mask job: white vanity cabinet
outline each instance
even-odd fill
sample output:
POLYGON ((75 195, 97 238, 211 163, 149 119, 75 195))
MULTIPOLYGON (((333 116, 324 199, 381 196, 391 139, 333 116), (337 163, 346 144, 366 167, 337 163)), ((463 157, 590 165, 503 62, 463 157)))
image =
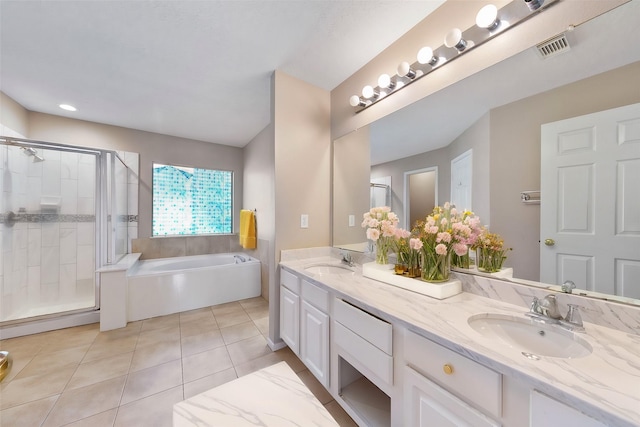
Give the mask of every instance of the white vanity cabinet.
POLYGON ((329 362, 330 346, 329 341, 330 337, 329 332, 329 292, 318 287, 303 279, 301 282, 302 292, 300 331, 300 357, 303 362, 319 381, 323 385, 328 389, 330 380, 329 362))
POLYGON ((502 375, 412 332, 406 331, 405 340, 404 399, 404 409, 405 425, 410 426, 436 425, 441 426, 499 426, 502 415, 502 375))
POLYGON ((545 427, 555 425, 566 427, 605 427, 606 425, 582 413, 577 410, 539 392, 535 390, 531 390, 531 396, 530 427, 545 427))
POLYGON ((281 283, 280 292, 280 335, 283 340, 296 355, 300 356, 300 282, 297 276, 283 269, 280 272, 281 283))
POLYGON ((280 303, 280 334, 282 339, 303 362, 309 370, 325 387, 329 387, 330 379, 329 362, 330 358, 329 303, 329 293, 306 280, 302 279, 286 270, 282 269, 281 274, 280 303))

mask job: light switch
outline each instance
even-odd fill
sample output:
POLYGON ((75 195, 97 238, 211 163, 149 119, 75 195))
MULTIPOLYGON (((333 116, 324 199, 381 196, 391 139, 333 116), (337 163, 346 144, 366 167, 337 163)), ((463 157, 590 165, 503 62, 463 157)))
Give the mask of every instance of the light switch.
POLYGON ((355 225, 355 215, 349 215, 348 219, 348 223, 350 227, 356 226, 355 225))
POLYGON ((301 214, 300 225, 301 228, 308 228, 309 226, 309 218, 308 214, 301 214))

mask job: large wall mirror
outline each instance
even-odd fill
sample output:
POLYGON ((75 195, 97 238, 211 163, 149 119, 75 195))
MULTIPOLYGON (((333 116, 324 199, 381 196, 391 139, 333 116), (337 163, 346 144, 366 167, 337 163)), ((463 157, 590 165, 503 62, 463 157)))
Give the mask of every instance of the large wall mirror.
MULTIPOLYGON (((471 149, 471 208, 491 230, 502 235, 512 249, 506 265, 513 268, 515 281, 536 286, 557 286, 557 283, 540 283, 540 204, 522 203, 522 191, 539 191, 545 166, 541 162, 541 126, 546 124, 640 102, 640 44, 620 42, 640 39, 637 17, 640 13, 640 2, 630 1, 565 33, 571 49, 564 53, 542 59, 534 46, 539 40, 532 41, 532 48, 471 76, 428 97, 334 141, 333 240, 335 246, 366 249, 366 236, 360 225, 362 215, 370 206, 370 184, 372 179, 391 177, 391 206, 401 219, 401 226, 410 227, 406 221, 404 176, 405 172, 437 168, 436 204, 450 200, 452 194, 451 175, 452 161, 471 149), (356 219, 350 226, 351 215, 356 219)), ((640 289, 620 295, 619 300, 640 305, 640 289)), ((631 251, 640 255, 640 231, 629 238, 633 243, 631 251)), ((640 216, 640 202, 632 201, 631 214, 640 216)), ((640 142, 632 147, 640 160, 640 142)), ((612 222, 616 222, 613 205, 610 210, 612 222)), ((640 161, 630 163, 636 168, 640 161)), ((639 263, 635 273, 640 276, 639 263)), ((597 292, 586 292, 597 297, 597 292)))

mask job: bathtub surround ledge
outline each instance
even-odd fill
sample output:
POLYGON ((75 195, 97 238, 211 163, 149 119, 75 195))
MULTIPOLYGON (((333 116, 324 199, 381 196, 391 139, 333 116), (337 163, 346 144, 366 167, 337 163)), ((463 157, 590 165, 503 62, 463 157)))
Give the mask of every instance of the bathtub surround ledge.
POLYGON ((127 286, 127 276, 128 272, 138 261, 141 254, 136 253, 125 255, 118 263, 100 268, 97 272, 99 278, 101 307, 100 312, 100 330, 105 331, 125 327, 127 324, 127 311, 128 307, 127 286))

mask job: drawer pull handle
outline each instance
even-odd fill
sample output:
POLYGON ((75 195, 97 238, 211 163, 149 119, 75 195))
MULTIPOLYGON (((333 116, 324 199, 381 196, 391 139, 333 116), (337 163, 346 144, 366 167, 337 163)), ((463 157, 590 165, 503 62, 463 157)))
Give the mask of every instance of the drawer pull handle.
POLYGON ((453 374, 454 370, 452 365, 448 364, 446 364, 443 366, 443 370, 445 374, 449 375, 453 374))

